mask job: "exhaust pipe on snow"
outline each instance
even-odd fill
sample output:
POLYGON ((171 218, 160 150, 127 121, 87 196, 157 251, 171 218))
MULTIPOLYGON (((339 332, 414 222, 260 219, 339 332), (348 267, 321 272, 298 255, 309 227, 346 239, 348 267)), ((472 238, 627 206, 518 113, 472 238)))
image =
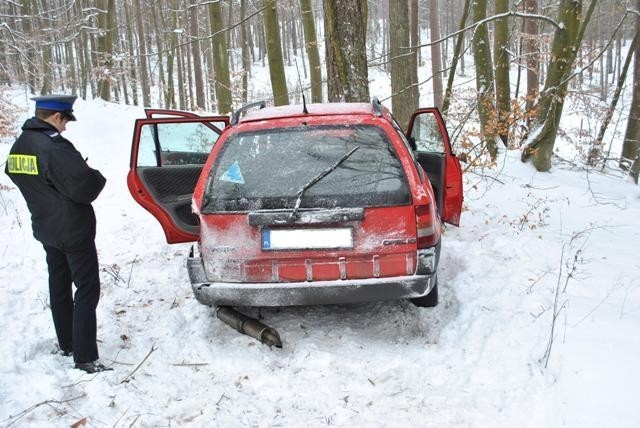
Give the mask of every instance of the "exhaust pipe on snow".
POLYGON ((256 319, 250 317, 237 311, 231 307, 227 306, 218 306, 216 310, 217 317, 222 321, 236 330, 241 333, 252 337, 269 346, 275 346, 282 349, 282 343, 278 332, 274 329, 265 325, 256 319))

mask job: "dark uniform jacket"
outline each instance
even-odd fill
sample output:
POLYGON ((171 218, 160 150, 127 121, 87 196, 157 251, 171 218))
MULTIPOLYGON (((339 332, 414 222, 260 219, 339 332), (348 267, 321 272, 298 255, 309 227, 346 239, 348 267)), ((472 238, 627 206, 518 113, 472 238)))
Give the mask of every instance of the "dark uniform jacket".
POLYGON ((5 171, 22 193, 31 212, 34 237, 44 244, 56 247, 64 251, 80 248, 95 240, 96 220, 91 203, 97 197, 104 187, 106 180, 99 171, 90 168, 80 154, 71 143, 59 134, 56 128, 46 122, 34 117, 26 121, 22 127, 23 131, 11 149, 5 171))

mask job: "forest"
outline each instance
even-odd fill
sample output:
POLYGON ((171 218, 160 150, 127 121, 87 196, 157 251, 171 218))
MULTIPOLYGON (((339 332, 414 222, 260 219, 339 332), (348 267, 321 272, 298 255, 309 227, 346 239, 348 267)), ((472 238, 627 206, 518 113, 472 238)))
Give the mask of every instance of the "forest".
MULTIPOLYGON (((300 102, 303 93, 309 102, 369 102, 371 75, 387 75, 391 86, 386 100, 401 125, 422 102, 438 106, 447 119, 455 149, 469 167, 494 166, 499 149, 521 149, 521 161, 530 162, 539 171, 550 171, 558 137, 575 142, 580 162, 591 168, 612 168, 629 175, 637 184, 640 171, 640 0, 472 0, 50 0, 1 1, 0 5, 0 40, 5 48, 0 51, 0 90, 22 84, 30 94, 71 93, 85 99, 98 98, 113 102, 159 108, 228 113, 248 102, 265 99, 275 106, 300 102), (570 133, 560 125, 567 102, 579 109, 579 127, 570 133), (251 85, 255 70, 268 69, 269 86, 251 85)), ((13 122, 12 106, 3 99, 0 105, 0 129, 6 130, 13 122)))

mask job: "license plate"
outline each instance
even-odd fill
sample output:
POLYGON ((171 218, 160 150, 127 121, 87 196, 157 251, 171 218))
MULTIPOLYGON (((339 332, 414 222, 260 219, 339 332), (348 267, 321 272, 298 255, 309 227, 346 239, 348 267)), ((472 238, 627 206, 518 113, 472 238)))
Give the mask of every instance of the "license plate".
POLYGON ((336 249, 353 248, 353 233, 352 228, 324 228, 308 229, 262 229, 262 250, 277 250, 336 249))

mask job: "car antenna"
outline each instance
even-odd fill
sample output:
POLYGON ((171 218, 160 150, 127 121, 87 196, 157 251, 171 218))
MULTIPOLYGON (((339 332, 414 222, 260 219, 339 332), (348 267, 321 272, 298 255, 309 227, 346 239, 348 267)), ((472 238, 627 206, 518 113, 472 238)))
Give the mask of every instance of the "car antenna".
POLYGON ((294 58, 297 73, 298 77, 298 81, 301 94, 302 94, 303 110, 303 114, 309 114, 306 104, 306 100, 304 92, 302 85, 302 83, 297 62, 297 58, 294 58))

